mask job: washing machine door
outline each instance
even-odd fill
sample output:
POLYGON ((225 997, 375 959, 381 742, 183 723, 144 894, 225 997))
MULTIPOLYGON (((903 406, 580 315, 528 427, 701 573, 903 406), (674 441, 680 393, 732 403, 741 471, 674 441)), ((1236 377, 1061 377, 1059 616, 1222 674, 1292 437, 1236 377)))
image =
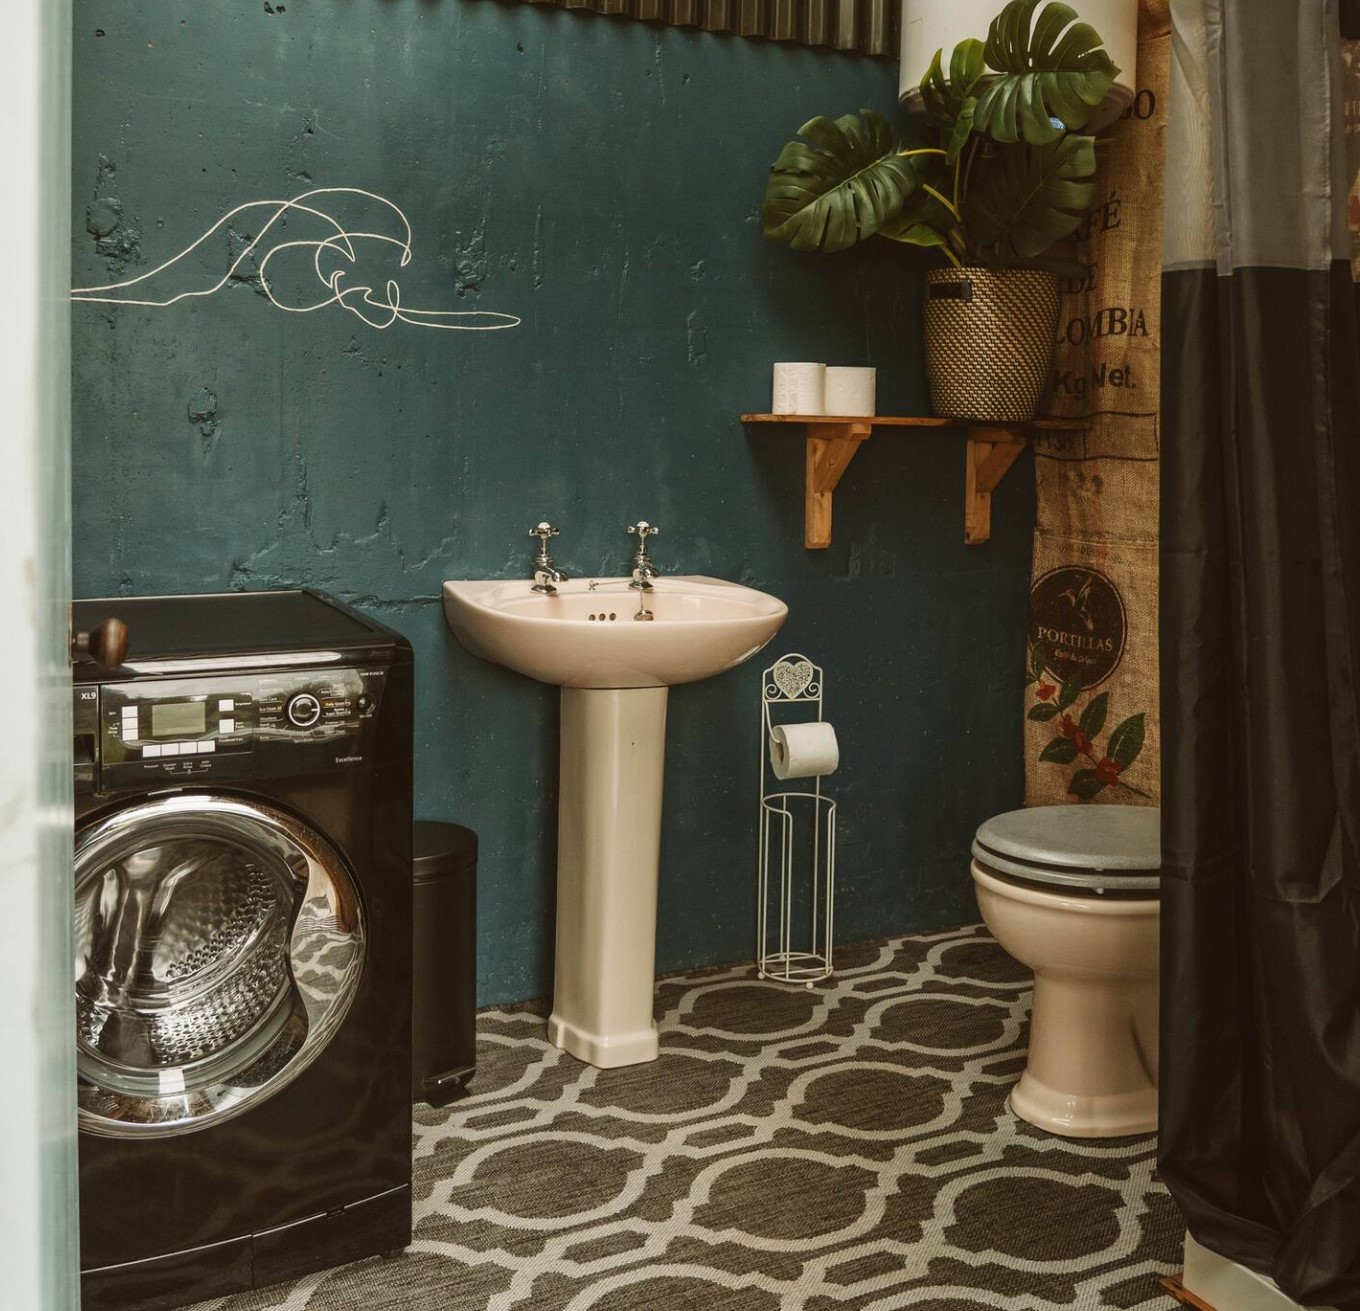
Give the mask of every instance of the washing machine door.
POLYGON ((75 941, 79 1120, 82 1131, 108 1136, 163 1136, 196 1131, 248 1110, 295 1079, 334 1036, 352 1001, 363 970, 365 934, 357 888, 342 858, 320 835, 284 811, 242 798, 177 794, 128 806, 77 833, 75 860, 75 941))

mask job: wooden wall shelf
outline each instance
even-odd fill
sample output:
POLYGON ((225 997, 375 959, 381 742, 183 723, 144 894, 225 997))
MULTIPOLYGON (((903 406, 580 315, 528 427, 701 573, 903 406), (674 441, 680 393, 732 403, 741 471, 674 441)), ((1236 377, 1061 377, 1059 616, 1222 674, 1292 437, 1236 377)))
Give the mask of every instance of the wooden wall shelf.
POLYGON ((1032 429, 1081 429, 1088 426, 1081 420, 1041 419, 1017 425, 989 425, 936 417, 867 416, 819 416, 752 413, 740 416, 744 424, 798 425, 805 428, 805 546, 809 549, 825 549, 832 543, 832 496, 860 447, 877 428, 925 428, 962 430, 966 435, 964 541, 971 546, 988 541, 991 529, 991 495, 1025 447, 1032 429))

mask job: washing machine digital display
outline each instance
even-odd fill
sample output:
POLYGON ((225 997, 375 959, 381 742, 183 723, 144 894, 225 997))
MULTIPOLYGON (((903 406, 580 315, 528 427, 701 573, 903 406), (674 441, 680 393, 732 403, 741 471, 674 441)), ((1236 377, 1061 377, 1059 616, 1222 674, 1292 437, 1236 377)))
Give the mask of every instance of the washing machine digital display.
POLYGON ((172 738, 182 738, 188 735, 202 735, 206 730, 206 707, 203 701, 152 703, 150 709, 152 737, 157 739, 172 738))

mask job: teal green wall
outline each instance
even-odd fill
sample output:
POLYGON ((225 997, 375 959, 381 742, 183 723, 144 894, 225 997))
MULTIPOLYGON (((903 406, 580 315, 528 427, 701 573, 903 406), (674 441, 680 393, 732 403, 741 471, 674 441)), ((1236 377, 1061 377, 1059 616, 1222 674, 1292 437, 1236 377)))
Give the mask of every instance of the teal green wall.
MULTIPOLYGON (((371 329, 344 311, 284 315, 245 281, 168 309, 74 305, 77 595, 314 585, 352 601, 409 635, 418 657, 417 810, 471 824, 482 836, 479 975, 483 1002, 539 995, 550 989, 557 693, 466 656, 446 631, 438 599, 441 579, 527 575, 530 525, 545 515, 559 525, 558 562, 580 575, 625 569, 625 524, 641 515, 664 526, 655 551, 662 570, 739 578, 786 599, 791 618, 770 653, 797 648, 822 661, 841 742, 838 937, 845 942, 973 919, 966 848, 978 820, 1021 802, 1020 683, 1034 486, 1027 463, 997 493, 991 544, 962 546, 963 445, 957 434, 879 433, 861 452, 836 497, 834 547, 813 553, 802 548, 802 447, 792 433, 744 432, 736 414, 768 407, 770 361, 808 358, 878 366, 883 412, 925 412, 918 339, 918 263, 892 248, 812 260, 762 242, 757 214, 764 168, 804 117, 893 103, 896 67, 852 57, 486 0, 294 0, 281 6, 75 0, 74 276, 91 284, 148 271, 242 201, 328 185, 364 187, 400 203, 415 227, 415 260, 401 275, 406 304, 517 312, 521 328, 490 334, 371 329)), ((659 969, 748 957, 753 939, 758 665, 672 694, 658 960, 659 969)), ((203 247, 203 268, 226 271, 229 241, 203 247)))

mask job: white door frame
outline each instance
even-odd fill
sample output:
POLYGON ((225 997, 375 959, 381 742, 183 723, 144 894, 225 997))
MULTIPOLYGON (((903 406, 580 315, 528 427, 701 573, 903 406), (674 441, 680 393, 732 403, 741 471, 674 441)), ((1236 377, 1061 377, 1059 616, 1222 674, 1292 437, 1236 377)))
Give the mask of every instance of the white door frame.
POLYGON ((0 1053, 0 1161, 0 1255, 4 1305, 40 1311, 75 1311, 79 1304, 75 1148, 74 1016, 71 909, 71 702, 69 660, 70 538, 69 452, 70 74, 71 0, 9 0, 0 59, 0 157, 11 203, 0 390, 0 602, 5 637, 4 748, 0 756, 0 1053))

